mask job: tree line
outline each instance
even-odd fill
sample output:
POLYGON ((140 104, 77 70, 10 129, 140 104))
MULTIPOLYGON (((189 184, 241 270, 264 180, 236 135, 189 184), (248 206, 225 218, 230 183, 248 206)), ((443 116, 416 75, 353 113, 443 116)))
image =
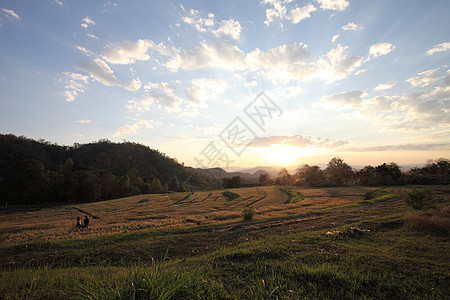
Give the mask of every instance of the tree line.
POLYGON ((198 188, 211 188, 211 180, 204 176, 184 167, 184 165, 160 152, 143 145, 129 142, 115 143, 105 140, 84 144, 75 144, 71 146, 61 146, 41 140, 37 141, 23 137, 17 137, 13 135, 0 135, 0 198, 2 203, 19 204, 30 204, 48 202, 59 203, 82 202, 89 202, 149 193, 160 193, 168 191, 189 191, 192 185, 198 188))
MULTIPOLYGON (((264 173, 259 176, 259 185, 296 185, 308 187, 323 187, 353 185, 382 186, 388 186, 412 184, 450 184, 450 160, 445 158, 441 158, 434 160, 428 160, 424 167, 415 167, 406 172, 401 171, 400 167, 394 162, 386 163, 376 166, 366 166, 359 170, 355 170, 340 158, 335 156, 323 171, 319 166, 305 164, 297 168, 295 174, 290 174, 288 170, 284 168, 280 169, 276 178, 271 178, 269 174, 264 173)), ((224 188, 237 187, 236 184, 240 184, 240 178, 224 178, 223 183, 224 188)))

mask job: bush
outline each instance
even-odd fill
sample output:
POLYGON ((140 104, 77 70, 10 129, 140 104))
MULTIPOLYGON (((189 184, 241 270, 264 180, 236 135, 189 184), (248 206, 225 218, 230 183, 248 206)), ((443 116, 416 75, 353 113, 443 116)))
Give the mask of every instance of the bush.
POLYGON ((256 213, 253 207, 247 207, 246 209, 245 207, 242 213, 243 215, 243 219, 246 220, 252 220, 254 216, 256 213))
POLYGON ((450 207, 446 207, 441 210, 432 211, 428 213, 418 213, 406 215, 403 220, 405 225, 409 228, 416 230, 430 232, 437 232, 446 234, 450 234, 450 207))
POLYGON ((404 197, 404 202, 405 200, 406 205, 414 209, 420 210, 433 207, 434 203, 434 195, 433 191, 429 188, 425 189, 419 189, 413 188, 412 190, 407 193, 404 197))

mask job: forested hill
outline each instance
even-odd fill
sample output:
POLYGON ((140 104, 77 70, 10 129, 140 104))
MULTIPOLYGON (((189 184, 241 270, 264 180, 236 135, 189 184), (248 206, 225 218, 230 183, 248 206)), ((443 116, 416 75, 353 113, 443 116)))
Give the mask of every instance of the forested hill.
POLYGON ((175 160, 160 152, 143 145, 129 142, 115 143, 106 140, 85 144, 75 144, 71 146, 61 146, 41 140, 37 141, 23 137, 0 134, 0 194, 2 202, 17 203, 95 201, 144 193, 158 193, 168 191, 186 191, 192 188, 210 188, 213 183, 207 177, 186 168, 175 160))

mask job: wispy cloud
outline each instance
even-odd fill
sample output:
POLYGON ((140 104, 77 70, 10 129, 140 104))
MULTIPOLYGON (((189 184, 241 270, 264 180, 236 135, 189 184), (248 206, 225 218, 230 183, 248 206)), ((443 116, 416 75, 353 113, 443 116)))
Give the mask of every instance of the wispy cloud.
POLYGON ((64 72, 60 78, 59 80, 64 84, 65 91, 64 94, 65 97, 67 102, 72 102, 75 100, 76 96, 80 94, 85 92, 85 88, 88 83, 88 76, 77 73, 69 72, 64 72))
POLYGON ((436 74, 439 69, 440 68, 437 68, 433 69, 427 70, 417 74, 417 75, 406 80, 406 82, 408 82, 414 87, 421 86, 419 87, 424 87, 429 85, 439 80, 439 79, 436 74))
POLYGON ((350 22, 340 28, 343 30, 346 31, 353 31, 362 30, 362 27, 352 22, 350 22))
POLYGON ((374 89, 374 90, 379 91, 381 91, 393 88, 395 86, 396 82, 392 81, 393 82, 384 83, 377 85, 374 89))
POLYGON ((434 47, 430 49, 425 53, 429 56, 439 52, 445 52, 450 50, 450 42, 445 42, 434 46, 434 47))
POLYGON ((347 0, 317 0, 317 1, 320 5, 320 7, 324 10, 331 10, 342 11, 346 9, 348 7, 349 3, 347 0))
POLYGON ((384 42, 382 43, 378 43, 371 46, 370 45, 369 52, 369 60, 371 57, 376 58, 380 56, 385 55, 391 52, 395 49, 395 46, 390 43, 384 42))
POLYGON ((0 10, 0 26, 7 23, 8 22, 17 23, 22 22, 22 20, 20 16, 17 13, 10 9, 2 8, 0 10))
POLYGON ((349 143, 346 141, 342 141, 330 142, 330 140, 326 138, 316 137, 308 135, 285 135, 281 136, 275 136, 259 137, 252 140, 250 147, 268 147, 272 145, 281 145, 294 147, 298 147, 302 148, 310 146, 315 146, 325 148, 334 148, 342 146, 349 143))
POLYGON ((95 21, 91 19, 91 18, 87 16, 88 17, 83 18, 81 23, 81 27, 84 27, 82 28, 87 29, 95 25, 96 25, 95 21))

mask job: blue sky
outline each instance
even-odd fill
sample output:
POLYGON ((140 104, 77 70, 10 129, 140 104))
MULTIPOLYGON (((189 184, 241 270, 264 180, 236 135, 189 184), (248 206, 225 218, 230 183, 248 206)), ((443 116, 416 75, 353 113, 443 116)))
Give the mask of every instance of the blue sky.
POLYGON ((79 1, 58 0, 38 1, 3 1, 0 6, 0 131, 68 145, 106 139, 113 141, 129 140, 147 145, 192 166, 249 167, 259 165, 291 165, 325 163, 337 155, 352 165, 374 165, 393 161, 400 164, 423 163, 428 159, 450 156, 450 5, 448 1, 289 0, 235 1, 79 1))

